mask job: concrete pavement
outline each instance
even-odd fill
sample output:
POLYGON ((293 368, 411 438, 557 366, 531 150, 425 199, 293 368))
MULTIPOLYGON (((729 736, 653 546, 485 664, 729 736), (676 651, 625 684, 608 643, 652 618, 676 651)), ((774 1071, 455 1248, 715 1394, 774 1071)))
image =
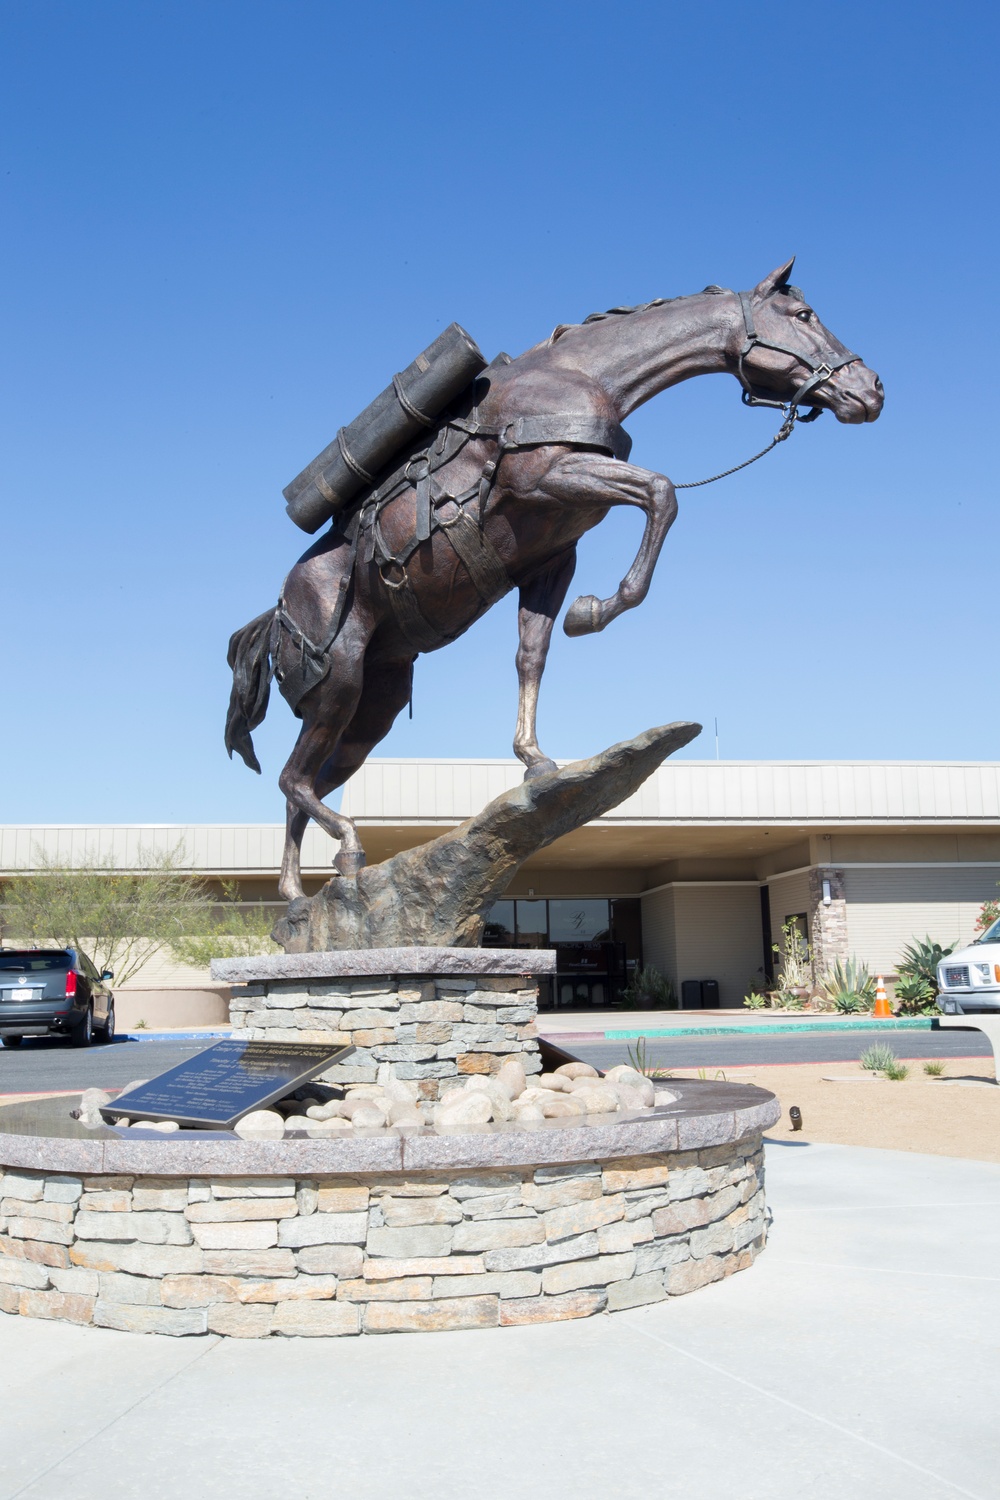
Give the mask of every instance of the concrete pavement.
POLYGON ((768 1147, 768 1186, 775 1217, 770 1246, 752 1270, 677 1301, 584 1322, 540 1327, 357 1340, 249 1342, 150 1338, 0 1316, 4 1379, 0 1500, 173 1500, 177 1497, 324 1500, 334 1490, 365 1500, 473 1493, 480 1500, 572 1494, 583 1500, 649 1500, 666 1495, 749 1500, 944 1500, 955 1495, 987 1500, 996 1493, 1000 1203, 1000 1165, 850 1148, 795 1144, 768 1147))

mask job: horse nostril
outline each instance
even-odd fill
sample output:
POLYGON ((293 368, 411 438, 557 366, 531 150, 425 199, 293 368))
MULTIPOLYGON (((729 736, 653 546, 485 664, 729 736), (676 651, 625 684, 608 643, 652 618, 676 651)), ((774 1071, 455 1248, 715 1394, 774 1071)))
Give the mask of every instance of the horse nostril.
POLYGON ((884 389, 880 377, 875 377, 875 390, 880 400, 884 400, 884 389))

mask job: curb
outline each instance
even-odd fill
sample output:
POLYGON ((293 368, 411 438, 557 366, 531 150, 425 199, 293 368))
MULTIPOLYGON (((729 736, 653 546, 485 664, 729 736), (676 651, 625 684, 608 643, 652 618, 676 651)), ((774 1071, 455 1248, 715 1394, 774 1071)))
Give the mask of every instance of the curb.
POLYGON ((194 1041, 201 1040, 210 1041, 227 1038, 231 1035, 231 1028, 215 1030, 210 1029, 193 1031, 173 1030, 149 1030, 117 1032, 116 1040, 134 1042, 157 1041, 194 1041))
POLYGON ((838 1034, 844 1031, 862 1032, 875 1031, 895 1032, 932 1029, 933 1018, 916 1017, 891 1020, 870 1020, 800 1023, 789 1025, 774 1022, 759 1026, 751 1025, 708 1027, 680 1027, 648 1028, 644 1030, 610 1030, 585 1034, 596 1040, 627 1040, 642 1037, 683 1037, 765 1035, 775 1035, 785 1039, 790 1035, 803 1034, 838 1034))

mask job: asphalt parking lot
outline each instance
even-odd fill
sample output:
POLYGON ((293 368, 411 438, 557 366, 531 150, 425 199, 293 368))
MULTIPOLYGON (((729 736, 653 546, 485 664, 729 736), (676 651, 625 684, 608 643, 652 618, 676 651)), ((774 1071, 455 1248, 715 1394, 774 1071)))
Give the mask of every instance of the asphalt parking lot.
MULTIPOLYGON (((818 1034, 766 1036, 717 1036, 651 1039, 646 1050, 649 1061, 664 1069, 702 1067, 711 1069, 753 1064, 855 1061, 873 1041, 888 1041, 901 1059, 920 1059, 991 1056, 990 1044, 982 1033, 973 1030, 941 1032, 918 1031, 894 1033, 851 1032, 836 1036, 818 1034)), ((215 1037, 188 1041, 118 1039, 111 1045, 77 1049, 55 1039, 26 1039, 18 1050, 0 1049, 0 1095, 102 1087, 117 1088, 136 1079, 156 1076, 213 1044, 215 1037)), ((629 1060, 629 1043, 623 1042, 568 1043, 568 1050, 602 1070, 629 1060)))
POLYGON ((75 1049, 60 1040, 28 1039, 16 1050, 0 1049, 0 1095, 90 1088, 118 1088, 136 1079, 155 1076, 202 1051, 216 1039, 211 1038, 195 1041, 133 1041, 120 1038, 110 1045, 95 1045, 88 1049, 75 1049))

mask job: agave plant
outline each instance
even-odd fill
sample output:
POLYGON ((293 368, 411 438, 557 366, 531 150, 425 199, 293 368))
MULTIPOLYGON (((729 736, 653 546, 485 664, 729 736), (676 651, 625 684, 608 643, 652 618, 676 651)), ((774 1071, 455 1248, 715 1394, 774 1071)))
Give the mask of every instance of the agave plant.
POLYGON ((853 1014, 870 1011, 872 1004, 872 999, 857 991, 844 989, 833 996, 834 1009, 841 1014, 853 1014))
POLYGON ((843 960, 837 958, 823 976, 820 988, 839 1010, 837 1000, 839 996, 854 995, 862 998, 864 1003, 856 1009, 866 1009, 871 1007, 875 998, 875 981, 871 975, 867 965, 854 958, 843 960))
POLYGON ((898 1005, 900 1014, 923 1014, 936 1010, 936 984, 932 985, 922 974, 901 974, 894 987, 894 1000, 898 1005))
POLYGON ((921 940, 915 940, 904 949, 897 965, 897 972, 901 978, 912 977, 922 978, 931 988, 934 996, 938 994, 937 973, 937 965, 956 949, 957 941, 945 946, 933 941, 928 936, 921 940))

